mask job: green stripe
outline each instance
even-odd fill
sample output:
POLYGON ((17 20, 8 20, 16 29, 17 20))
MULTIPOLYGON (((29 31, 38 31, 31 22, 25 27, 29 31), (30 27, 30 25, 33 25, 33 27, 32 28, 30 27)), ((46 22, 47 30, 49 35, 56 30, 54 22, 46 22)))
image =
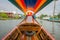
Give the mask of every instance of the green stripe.
POLYGON ((45 3, 40 7, 42 8, 39 8, 37 12, 44 8, 45 7, 54 0, 47 0, 46 3, 45 3))
POLYGON ((16 0, 7 0, 10 2, 23 12, 22 8, 14 1, 16 0))

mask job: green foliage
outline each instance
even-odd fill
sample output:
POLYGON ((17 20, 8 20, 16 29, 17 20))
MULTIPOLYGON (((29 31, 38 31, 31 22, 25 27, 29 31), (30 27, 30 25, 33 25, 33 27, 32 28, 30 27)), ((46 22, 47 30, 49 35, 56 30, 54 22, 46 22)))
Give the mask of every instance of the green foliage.
POLYGON ((17 15, 15 15, 15 18, 18 19, 20 17, 17 15))
POLYGON ((54 15, 54 18, 58 18, 58 16, 56 15, 54 15))
POLYGON ((7 14, 3 12, 0 14, 0 17, 4 18, 8 18, 7 14))
POLYGON ((56 16, 58 16, 59 19, 60 17, 60 13, 56 16))
POLYGON ((41 14, 40 17, 41 20, 43 17, 47 17, 47 15, 45 15, 41 14))

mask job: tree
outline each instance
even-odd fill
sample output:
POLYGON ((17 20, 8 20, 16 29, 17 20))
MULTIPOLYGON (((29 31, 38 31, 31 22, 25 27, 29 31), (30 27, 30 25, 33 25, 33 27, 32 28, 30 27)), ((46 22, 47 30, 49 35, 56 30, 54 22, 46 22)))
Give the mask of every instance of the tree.
POLYGON ((40 17, 41 20, 43 17, 47 17, 49 15, 45 15, 41 14, 40 17))
POLYGON ((18 14, 16 14, 15 17, 17 20, 19 18, 18 14))
POLYGON ((58 16, 59 19, 60 17, 60 13, 56 16, 58 16))
POLYGON ((7 14, 3 12, 0 14, 0 16, 3 18, 8 18, 7 14))

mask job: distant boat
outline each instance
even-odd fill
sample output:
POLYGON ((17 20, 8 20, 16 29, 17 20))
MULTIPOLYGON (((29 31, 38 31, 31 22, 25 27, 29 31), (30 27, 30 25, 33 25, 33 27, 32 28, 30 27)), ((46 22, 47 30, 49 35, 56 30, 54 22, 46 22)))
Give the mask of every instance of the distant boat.
POLYGON ((7 37, 6 35, 2 40, 55 40, 53 36, 45 30, 42 26, 38 24, 36 20, 33 20, 36 22, 32 23, 26 23, 24 19, 20 24, 18 24, 16 28, 14 28, 8 35, 7 33, 7 37))

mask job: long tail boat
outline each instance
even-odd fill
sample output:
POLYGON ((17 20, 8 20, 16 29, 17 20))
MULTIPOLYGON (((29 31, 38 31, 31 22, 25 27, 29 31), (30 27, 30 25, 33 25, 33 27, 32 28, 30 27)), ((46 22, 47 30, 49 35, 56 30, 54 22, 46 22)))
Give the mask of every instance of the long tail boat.
POLYGON ((26 18, 20 23, 12 30, 11 31, 11 32, 6 35, 2 40, 55 40, 53 36, 43 28, 43 26, 38 23, 34 18, 34 15, 40 10, 50 3, 52 0, 9 0, 9 1, 19 8, 20 8, 20 10, 24 12, 25 15, 26 13, 26 18))
POLYGON ((2 40, 55 40, 53 36, 44 29, 42 25, 40 25, 36 20, 35 21, 33 17, 33 21, 35 22, 29 22, 29 24, 26 20, 29 18, 25 18, 22 22, 17 25, 10 33, 7 33, 9 34, 5 36, 2 40))

